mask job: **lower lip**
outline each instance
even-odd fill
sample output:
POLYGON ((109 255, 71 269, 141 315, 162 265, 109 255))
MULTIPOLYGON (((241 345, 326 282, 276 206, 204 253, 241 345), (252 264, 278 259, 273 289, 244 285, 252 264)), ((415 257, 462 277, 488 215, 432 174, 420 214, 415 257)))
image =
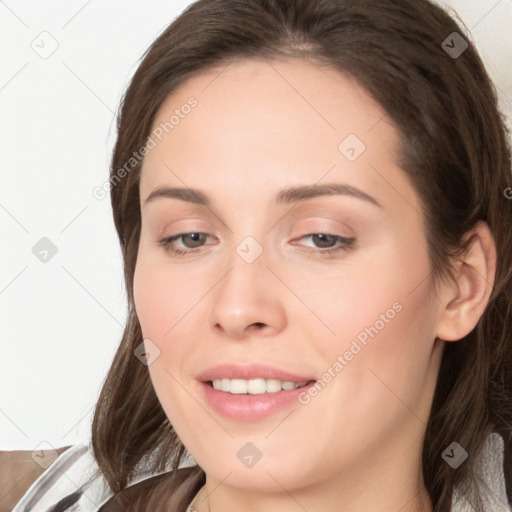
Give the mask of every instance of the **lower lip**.
POLYGON ((291 390, 283 390, 276 392, 256 395, 246 394, 233 394, 215 389, 205 382, 199 382, 203 393, 207 402, 215 411, 224 416, 234 420, 251 421, 257 421, 267 417, 288 406, 294 403, 298 403, 298 397, 300 393, 307 391, 308 388, 314 384, 313 382, 305 386, 291 390))

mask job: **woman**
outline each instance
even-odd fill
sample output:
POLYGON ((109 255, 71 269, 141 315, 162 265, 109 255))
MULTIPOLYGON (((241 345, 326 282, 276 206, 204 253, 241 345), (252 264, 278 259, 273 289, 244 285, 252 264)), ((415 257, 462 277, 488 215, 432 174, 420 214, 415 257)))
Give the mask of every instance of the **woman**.
POLYGON ((512 416, 511 275, 512 263, 510 147, 495 90, 473 45, 444 10, 425 0, 363 1, 327 0, 201 0, 191 5, 161 34, 146 53, 123 99, 111 169, 110 189, 115 223, 123 251, 130 316, 93 416, 91 447, 97 471, 77 492, 64 498, 50 510, 104 510, 249 511, 300 510, 387 511, 507 510, 512 501, 511 436, 512 416), (481 480, 486 445, 495 457, 504 475, 481 480), (108 483, 110 498, 84 500, 81 493, 101 478, 108 483))

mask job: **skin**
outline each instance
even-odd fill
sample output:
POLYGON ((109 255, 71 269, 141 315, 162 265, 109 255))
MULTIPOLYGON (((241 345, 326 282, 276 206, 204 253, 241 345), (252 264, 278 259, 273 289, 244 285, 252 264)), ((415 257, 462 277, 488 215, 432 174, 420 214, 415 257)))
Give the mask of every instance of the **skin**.
POLYGON ((479 225, 465 263, 459 265, 455 281, 445 281, 434 291, 419 196, 396 161, 398 133, 380 106, 359 85, 336 71, 300 60, 241 60, 188 79, 164 101, 153 124, 164 122, 193 95, 199 104, 145 156, 140 183, 142 225, 134 282, 134 299, 144 337, 159 347, 160 354, 148 368, 157 395, 175 430, 208 478, 194 505, 198 511, 236 511, 432 511, 432 505, 424 486, 421 468, 421 447, 445 342, 459 339, 474 328, 488 300, 494 275, 495 249, 487 226, 479 225), (374 324, 398 301, 402 308, 307 405, 298 403, 258 422, 235 421, 219 415, 202 400, 196 375, 217 362, 260 362, 274 364, 295 373, 321 377, 349 347, 358 334, 374 324), (345 183, 372 196, 381 206, 347 195, 320 196, 293 204, 277 204, 273 197, 287 186, 345 183), (144 203, 151 191, 164 185, 200 189, 212 199, 209 208, 174 198, 161 198, 144 203), (350 134, 355 134, 367 147, 355 161, 349 161, 337 147, 350 134), (170 245, 192 253, 176 256, 157 243, 162 239, 186 232, 208 234, 202 244, 185 236, 170 245), (333 238, 323 242, 309 235, 323 233, 356 238, 355 248, 322 255, 320 251, 341 246, 333 238), (250 235, 264 251, 249 264, 235 250, 250 235), (235 455, 249 441, 263 454, 260 460, 249 469, 235 455))

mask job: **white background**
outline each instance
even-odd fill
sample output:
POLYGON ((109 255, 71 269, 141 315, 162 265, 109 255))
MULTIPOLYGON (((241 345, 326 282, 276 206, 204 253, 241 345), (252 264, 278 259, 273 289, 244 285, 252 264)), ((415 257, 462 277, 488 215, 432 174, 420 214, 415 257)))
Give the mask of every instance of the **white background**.
MULTIPOLYGON (((95 401, 122 334, 127 303, 122 279, 121 253, 112 219, 109 195, 101 201, 92 196, 92 190, 108 181, 108 166, 115 135, 115 116, 122 93, 137 66, 140 56, 158 35, 190 2, 186 1, 27 1, 0 0, 0 131, 1 148, 0 226, 1 242, 0 289, 0 449, 33 449, 44 441, 56 447, 87 440, 95 401), (40 262, 31 249, 42 237, 49 237, 58 251, 47 263, 40 262), (59 45, 56 51, 46 59, 41 58, 32 47, 43 46, 59 45)), ((499 90, 503 110, 512 115, 512 0, 455 0, 448 2, 465 22, 499 90)))

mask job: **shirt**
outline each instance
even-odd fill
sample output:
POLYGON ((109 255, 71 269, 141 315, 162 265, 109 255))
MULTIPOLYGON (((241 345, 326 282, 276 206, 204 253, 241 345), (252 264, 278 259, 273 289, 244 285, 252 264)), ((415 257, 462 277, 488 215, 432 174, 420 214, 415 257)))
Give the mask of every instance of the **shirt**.
MULTIPOLYGON (((98 466, 93 456, 91 443, 89 442, 75 444, 60 455, 39 477, 29 488, 11 512, 49 512, 61 499, 75 495, 77 500, 65 510, 71 512, 98 512, 101 508, 113 495, 105 478, 98 471, 98 466)), ((142 481, 172 470, 171 462, 168 463, 165 470, 158 472, 152 472, 147 469, 148 458, 138 465, 134 477, 128 482, 130 487, 142 481)), ((195 462, 188 454, 178 467, 182 468, 194 466, 195 462)))

